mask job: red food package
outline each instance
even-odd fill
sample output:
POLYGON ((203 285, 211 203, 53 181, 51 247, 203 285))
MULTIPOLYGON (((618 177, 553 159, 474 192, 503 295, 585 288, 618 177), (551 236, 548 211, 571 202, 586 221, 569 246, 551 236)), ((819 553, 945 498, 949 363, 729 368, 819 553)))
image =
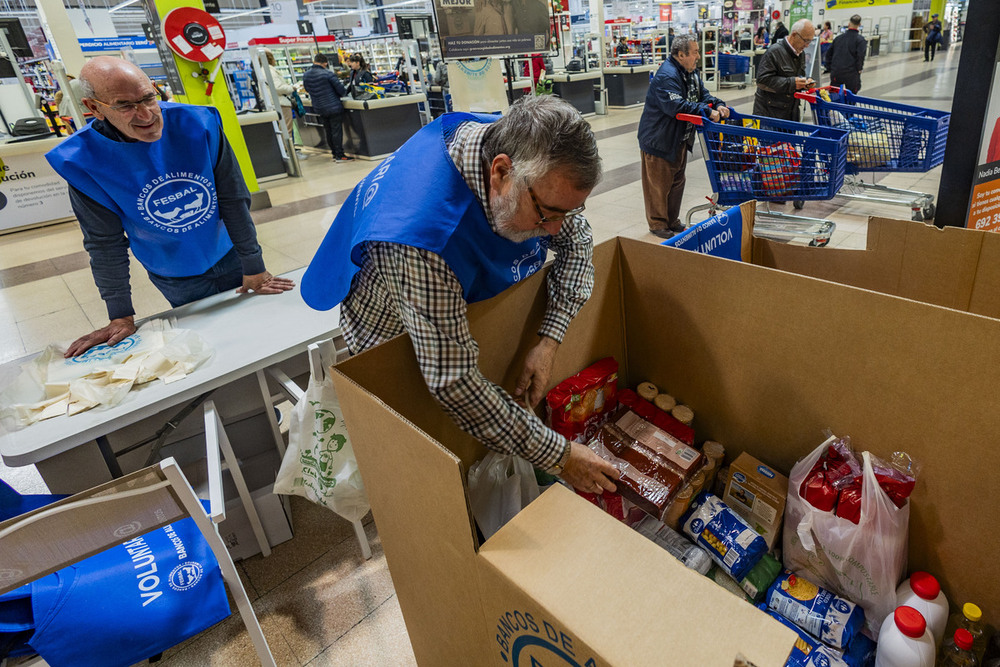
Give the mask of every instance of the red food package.
POLYGON ((594 434, 618 403, 617 398, 618 363, 613 357, 606 357, 561 382, 546 395, 546 407, 551 428, 561 435, 573 441, 584 443, 594 434))
POLYGON ((622 404, 611 416, 608 423, 620 429, 629 437, 637 441, 657 455, 670 467, 686 480, 693 476, 704 464, 705 457, 700 451, 684 443, 674 436, 657 426, 651 421, 642 417, 633 409, 622 404))
POLYGON ((875 476, 880 486, 897 508, 902 508, 913 491, 915 484, 915 479, 896 469, 888 466, 883 466, 876 463, 874 467, 875 476))
POLYGON ((632 390, 626 388, 618 392, 617 398, 620 403, 627 406, 648 421, 690 446, 694 444, 694 429, 690 426, 682 423, 668 413, 661 410, 651 403, 643 399, 632 390))
POLYGON ((861 508, 862 487, 861 480, 859 479, 839 491, 839 495, 837 501, 836 515, 840 517, 848 520, 855 524, 859 524, 861 508))
POLYGON ((824 511, 832 511, 837 504, 838 492, 827 479, 825 470, 820 469, 821 459, 800 486, 800 494, 804 500, 817 509, 824 511))
POLYGON ((622 497, 654 517, 661 518, 668 505, 682 484, 682 477, 654 453, 612 425, 605 424, 587 446, 614 465, 621 474, 621 478, 615 481, 616 489, 622 497))
POLYGON ((620 494, 606 491, 599 495, 594 493, 584 492, 576 489, 576 493, 590 502, 608 514, 621 521, 628 523, 631 518, 629 512, 635 509, 626 503, 623 499, 620 494))

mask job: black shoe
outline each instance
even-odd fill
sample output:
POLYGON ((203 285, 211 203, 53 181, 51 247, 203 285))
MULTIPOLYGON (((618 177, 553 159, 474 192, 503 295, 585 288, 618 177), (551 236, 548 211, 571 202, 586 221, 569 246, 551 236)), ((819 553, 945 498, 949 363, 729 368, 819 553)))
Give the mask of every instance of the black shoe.
POLYGON ((650 233, 660 238, 664 239, 668 239, 672 238, 675 234, 675 232, 669 229, 658 229, 654 230, 650 230, 650 233))
POLYGON ((354 161, 354 159, 355 158, 344 155, 342 156, 336 157, 334 158, 334 162, 343 162, 354 161))

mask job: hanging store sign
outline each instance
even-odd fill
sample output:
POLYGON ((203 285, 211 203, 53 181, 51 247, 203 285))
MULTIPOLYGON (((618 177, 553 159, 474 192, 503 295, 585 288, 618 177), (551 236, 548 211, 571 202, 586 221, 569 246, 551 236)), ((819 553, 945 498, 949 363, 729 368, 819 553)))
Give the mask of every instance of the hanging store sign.
POLYGON ((81 50, 86 53, 101 52, 111 52, 118 51, 124 48, 141 49, 155 49, 156 45, 145 36, 139 35, 102 38, 88 38, 78 39, 81 50))
POLYGON ((672 22, 672 5, 668 4, 659 4, 659 22, 672 22))

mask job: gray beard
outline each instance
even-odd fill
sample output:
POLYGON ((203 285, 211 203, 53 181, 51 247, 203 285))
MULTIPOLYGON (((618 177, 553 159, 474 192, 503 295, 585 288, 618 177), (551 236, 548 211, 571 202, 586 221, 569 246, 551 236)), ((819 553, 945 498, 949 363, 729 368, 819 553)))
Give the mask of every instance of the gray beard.
POLYGON ((507 195, 498 195, 491 197, 490 205, 493 216, 497 234, 513 243, 521 243, 533 238, 547 235, 545 229, 540 226, 530 230, 522 230, 514 228, 513 221, 517 211, 518 203, 523 191, 523 187, 512 187, 507 195))

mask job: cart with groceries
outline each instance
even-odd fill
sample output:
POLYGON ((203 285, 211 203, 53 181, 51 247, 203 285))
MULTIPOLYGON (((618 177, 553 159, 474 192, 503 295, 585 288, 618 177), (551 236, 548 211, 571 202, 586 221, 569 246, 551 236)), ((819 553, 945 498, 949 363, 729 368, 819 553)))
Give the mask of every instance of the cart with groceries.
POLYGON ((839 196, 851 199, 906 206, 911 209, 911 218, 916 221, 933 219, 935 215, 934 195, 865 181, 859 175, 863 172, 898 172, 926 172, 943 162, 950 119, 949 112, 858 96, 841 87, 828 86, 797 93, 796 97, 809 102, 817 125, 844 129, 850 132, 847 151, 847 173, 839 196))
POLYGON ((694 207, 686 213, 688 227, 695 212, 707 210, 712 214, 751 199, 764 203, 757 211, 755 230, 757 235, 782 241, 803 240, 814 246, 828 245, 836 224, 827 220, 783 213, 771 209, 770 203, 830 200, 843 186, 849 130, 741 114, 731 109, 729 118, 716 122, 698 115, 678 114, 676 119, 694 124, 697 128, 713 192, 708 203, 694 207))
POLYGON ((731 87, 735 86, 741 89, 745 89, 748 83, 750 68, 750 57, 738 54, 722 53, 718 53, 718 65, 721 87, 731 87))

